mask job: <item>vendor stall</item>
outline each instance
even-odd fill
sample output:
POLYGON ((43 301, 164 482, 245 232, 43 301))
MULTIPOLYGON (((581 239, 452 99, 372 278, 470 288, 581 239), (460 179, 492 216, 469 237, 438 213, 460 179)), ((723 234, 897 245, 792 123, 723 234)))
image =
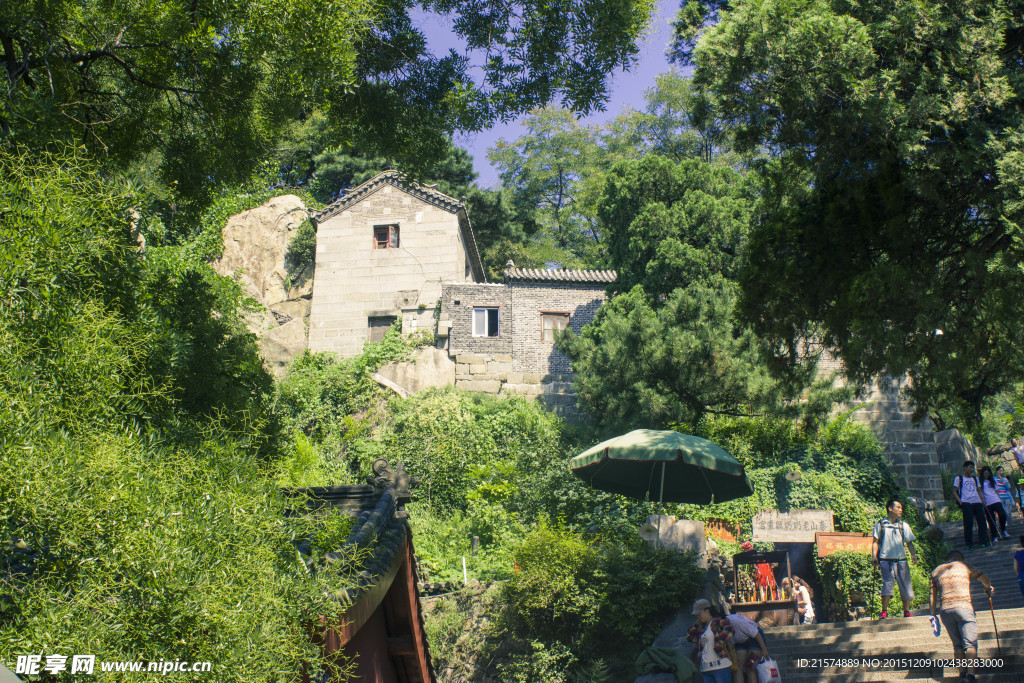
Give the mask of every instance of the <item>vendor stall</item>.
POLYGON ((767 552, 749 551, 733 555, 734 589, 732 604, 732 611, 756 621, 768 619, 770 625, 788 625, 796 623, 797 599, 791 591, 787 594, 782 587, 782 578, 790 578, 789 585, 792 585, 792 575, 788 550, 767 552))

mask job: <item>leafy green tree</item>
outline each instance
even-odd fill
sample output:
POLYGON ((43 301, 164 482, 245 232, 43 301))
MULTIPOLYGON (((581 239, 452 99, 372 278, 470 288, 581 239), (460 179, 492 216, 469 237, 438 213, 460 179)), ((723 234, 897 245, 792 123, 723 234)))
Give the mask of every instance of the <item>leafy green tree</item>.
POLYGON ((762 342, 749 330, 737 325, 734 315, 737 286, 718 275, 705 281, 674 289, 663 302, 654 300, 639 286, 606 302, 593 322, 582 329, 581 334, 563 337, 559 346, 571 358, 577 395, 590 414, 610 426, 642 426, 659 429, 678 422, 694 423, 706 414, 754 414, 778 406, 783 388, 763 359, 762 342))
POLYGON ((938 423, 977 424, 986 399, 1024 378, 1022 286, 1024 153, 1021 91, 1024 4, 1016 0, 949 2, 897 0, 867 3, 816 0, 770 3, 757 0, 685 3, 678 56, 696 63, 695 81, 730 127, 733 144, 741 151, 763 150, 758 167, 762 182, 764 214, 751 231, 744 281, 743 316, 797 363, 809 338, 819 339, 844 361, 847 373, 862 383, 879 374, 908 375, 919 416, 929 412, 938 423))
POLYGON ((579 259, 597 263, 602 257, 601 238, 593 205, 597 192, 591 175, 603 165, 595 129, 580 124, 572 111, 551 107, 534 111, 526 120, 527 133, 511 143, 500 140, 488 154, 488 158, 499 170, 503 187, 511 205, 518 214, 532 215, 537 224, 536 242, 549 245, 565 254, 565 262, 579 259))
POLYGON ((493 7, 466 0, 368 2, 363 0, 264 0, 205 3, 177 0, 160 3, 103 1, 94 3, 45 2, 5 3, 0 10, 0 43, 7 82, 0 111, 0 140, 40 148, 76 139, 119 169, 155 151, 154 165, 165 183, 181 198, 202 199, 213 184, 243 180, 265 156, 282 125, 320 108, 344 141, 421 167, 443 155, 449 133, 457 129, 478 130, 493 121, 507 119, 557 98, 584 112, 606 101, 606 74, 635 62, 637 37, 650 17, 651 1, 637 0, 609 3, 567 0, 556 5, 529 0, 493 7), (434 56, 411 16, 417 8, 451 18, 454 31, 482 61, 483 79, 472 77, 470 58, 453 50, 434 56))
POLYGON ((658 77, 655 86, 645 93, 646 106, 642 111, 630 110, 605 126, 586 126, 579 121, 577 113, 554 107, 536 110, 526 121, 527 133, 512 142, 500 140, 487 156, 500 170, 505 195, 515 214, 529 219, 523 223, 534 229, 525 243, 500 245, 500 252, 523 267, 544 267, 545 263, 558 262, 564 267, 594 267, 607 265, 609 257, 609 224, 598 211, 605 184, 616 164, 656 155, 677 162, 696 158, 717 165, 738 165, 739 157, 729 153, 722 125, 711 114, 707 100, 697 97, 689 78, 672 71, 658 77))
POLYGON ((779 377, 768 347, 735 316, 738 287, 735 281, 742 264, 742 243, 754 204, 745 178, 734 170, 693 159, 675 163, 663 157, 648 156, 641 160, 617 165, 608 178, 598 211, 608 237, 609 257, 618 277, 611 292, 621 292, 603 306, 592 323, 583 328, 579 336, 568 333, 558 343, 571 360, 579 401, 600 421, 610 425, 662 427, 681 422, 694 424, 706 414, 758 414, 782 408, 783 400, 808 384, 813 369, 789 381, 779 377))
POLYGON ((636 159, 645 154, 655 154, 678 162, 688 159, 697 159, 710 163, 724 163, 735 165, 737 161, 728 151, 728 140, 722 123, 715 118, 708 102, 693 86, 692 78, 673 70, 655 77, 655 86, 645 93, 646 107, 642 110, 629 111, 608 124, 602 136, 603 143, 612 159, 636 159))
POLYGON ((649 296, 660 299, 688 283, 705 281, 718 273, 731 281, 737 278, 741 262, 741 244, 750 220, 753 206, 753 192, 744 176, 726 167, 713 167, 706 162, 690 159, 677 163, 664 157, 648 156, 642 160, 618 165, 608 177, 597 213, 606 231, 610 264, 617 272, 615 291, 627 291, 640 284, 649 296))

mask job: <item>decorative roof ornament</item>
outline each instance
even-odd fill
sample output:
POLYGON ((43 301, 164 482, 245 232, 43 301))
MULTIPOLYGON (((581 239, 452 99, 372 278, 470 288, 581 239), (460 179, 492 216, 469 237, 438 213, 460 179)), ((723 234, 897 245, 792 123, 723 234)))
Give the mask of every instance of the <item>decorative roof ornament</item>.
POLYGON ((396 510, 395 517, 401 519, 407 518, 410 514, 405 509, 405 504, 412 501, 412 488, 418 485, 421 481, 419 477, 414 477, 405 472, 404 463, 399 463, 396 469, 392 471, 388 460, 384 458, 376 459, 372 466, 373 475, 366 478, 367 483, 374 487, 378 494, 389 488, 393 489, 396 501, 396 510))

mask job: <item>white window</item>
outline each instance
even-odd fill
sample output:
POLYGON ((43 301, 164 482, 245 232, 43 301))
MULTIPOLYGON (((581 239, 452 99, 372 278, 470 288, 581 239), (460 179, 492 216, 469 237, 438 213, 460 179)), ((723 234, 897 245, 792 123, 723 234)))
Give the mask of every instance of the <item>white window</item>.
POLYGON ((499 325, 498 320, 498 308, 481 308, 473 308, 472 336, 477 337, 494 337, 498 336, 499 325))

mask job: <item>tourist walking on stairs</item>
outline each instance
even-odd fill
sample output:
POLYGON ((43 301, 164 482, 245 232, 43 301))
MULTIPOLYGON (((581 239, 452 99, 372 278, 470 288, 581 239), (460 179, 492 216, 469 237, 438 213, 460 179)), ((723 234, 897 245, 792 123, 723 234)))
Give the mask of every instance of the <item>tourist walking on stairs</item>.
POLYGON ((1000 498, 992 470, 988 465, 981 469, 980 475, 983 497, 986 508, 986 518, 994 543, 1001 538, 1008 538, 1009 534, 1006 531, 1007 516, 1000 498))
POLYGON ((1005 512, 1008 519, 1012 519, 1012 511, 1014 507, 1018 507, 1014 502, 1017 497, 1014 485, 1005 475, 1005 471, 1003 466, 997 466, 995 473, 995 477, 996 487, 1005 512))
MULTIPOLYGON (((948 563, 937 566, 931 575, 930 610, 933 617, 938 614, 953 645, 955 658, 972 660, 977 657, 978 626, 970 594, 970 581, 975 578, 982 583, 987 594, 991 595, 994 590, 988 577, 964 563, 962 554, 954 549, 947 556, 948 563)), ((961 667, 961 680, 976 681, 975 668, 972 663, 969 667, 961 667)))
POLYGON ((697 621, 687 634, 687 641, 697 643, 698 663, 704 683, 732 683, 732 661, 729 656, 729 651, 733 638, 733 628, 727 619, 712 616, 710 602, 705 599, 699 599, 694 604, 692 614, 697 617, 697 621))
POLYGON ((880 618, 884 619, 888 617, 888 609, 894 588, 894 583, 898 583, 904 608, 903 613, 904 617, 910 617, 909 607, 915 597, 913 590, 907 554, 909 549, 910 558, 916 565, 917 557, 913 543, 916 539, 909 525, 901 519, 903 512, 902 504, 897 497, 891 497, 887 503, 887 517, 876 523, 872 535, 872 562, 880 567, 882 578, 881 600, 882 606, 880 618))
POLYGON ((963 519, 964 537, 968 550, 973 549, 973 525, 977 524, 980 540, 982 547, 988 547, 989 540, 986 528, 986 510, 981 497, 981 486, 975 474, 975 464, 966 460, 963 464, 963 473, 955 478, 953 482, 953 494, 963 513, 963 519))

